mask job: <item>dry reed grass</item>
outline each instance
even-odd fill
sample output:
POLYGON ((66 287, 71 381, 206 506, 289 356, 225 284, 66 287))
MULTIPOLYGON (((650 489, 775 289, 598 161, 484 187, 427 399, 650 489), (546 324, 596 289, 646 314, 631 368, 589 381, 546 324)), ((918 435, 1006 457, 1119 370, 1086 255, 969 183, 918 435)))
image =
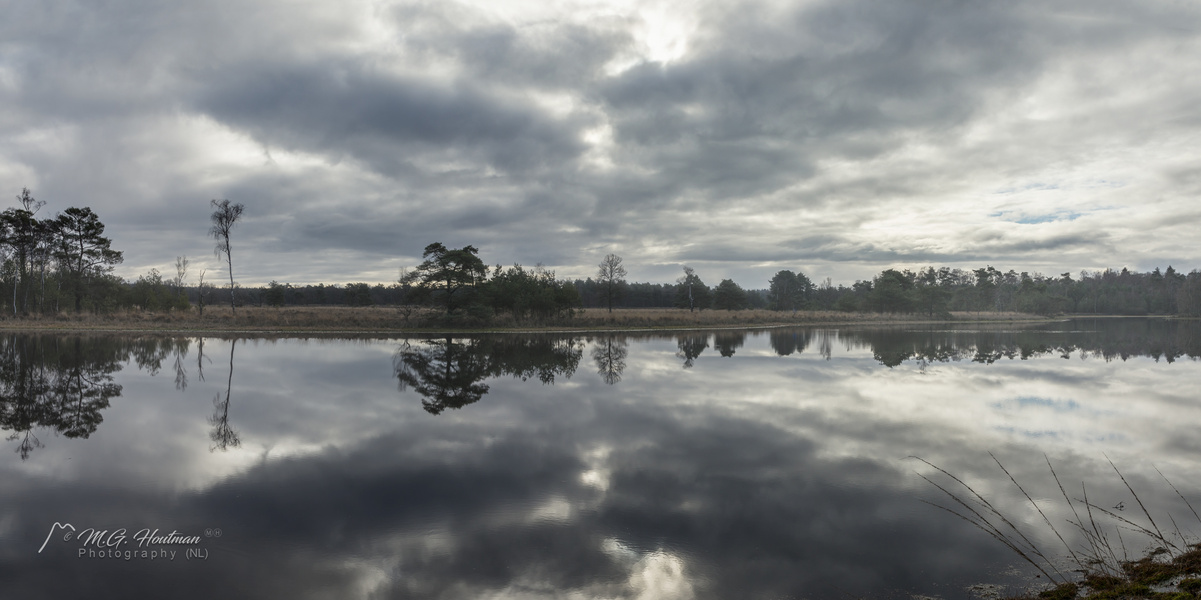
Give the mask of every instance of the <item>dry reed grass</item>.
MULTIPOLYGON (((1087 488, 1081 483, 1081 497, 1070 498, 1048 458, 1047 466, 1073 516, 1065 522, 1081 536, 1083 544, 1071 545, 1039 505, 1001 462, 990 453, 999 468, 1030 503, 1067 552, 1072 573, 1080 574, 1079 581, 1073 578, 1022 530, 972 487, 956 476, 920 457, 911 457, 931 467, 954 483, 942 485, 925 475, 919 475, 953 501, 958 509, 926 502, 975 526, 1003 544, 1036 569, 1053 587, 1042 591, 1013 596, 1010 600, 1107 600, 1125 598, 1176 600, 1201 597, 1201 544, 1189 542, 1171 515, 1166 515, 1174 530, 1165 530, 1155 520, 1137 493, 1114 463, 1109 463, 1146 520, 1140 523, 1134 515, 1128 518, 1089 501, 1087 488), (1152 542, 1154 547, 1148 555, 1136 560, 1130 560, 1122 530, 1142 536, 1152 542)), ((1191 504, 1163 474, 1158 473, 1200 523, 1201 517, 1191 504)))
MULTIPOLYGON (((592 309, 579 309, 572 316, 518 320, 505 313, 486 321, 467 318, 447 318, 442 311, 430 308, 384 306, 364 307, 315 306, 271 307, 239 307, 235 314, 226 306, 209 306, 200 316, 195 309, 180 311, 118 311, 101 315, 65 313, 53 316, 0 317, 0 329, 175 331, 274 331, 297 332, 342 331, 365 332, 541 330, 576 330, 669 329, 803 325, 898 324, 938 321, 919 315, 888 315, 826 311, 800 311, 793 313, 762 310, 725 311, 708 310, 691 312, 683 309, 652 308, 592 309)), ((1044 319, 1019 313, 966 313, 954 316, 955 321, 1023 321, 1044 319)))

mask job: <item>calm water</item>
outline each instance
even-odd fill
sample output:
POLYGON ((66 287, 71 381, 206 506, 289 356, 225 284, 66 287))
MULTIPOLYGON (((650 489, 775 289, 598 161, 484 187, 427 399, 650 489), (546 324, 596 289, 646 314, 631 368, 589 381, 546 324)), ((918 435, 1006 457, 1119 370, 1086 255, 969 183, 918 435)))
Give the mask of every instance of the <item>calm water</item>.
MULTIPOLYGON (((963 478, 1055 554, 1062 554, 1041 519, 988 455, 995 454, 1056 523, 1068 510, 1047 469, 1046 455, 1073 496, 1087 482, 1089 499, 1133 519, 1132 501, 1105 458, 1119 466, 1154 516, 1173 515, 1186 536, 1201 528, 1155 468, 1201 506, 1201 324, 1148 319, 1070 321, 1026 328, 806 329, 661 335, 491 337, 393 340, 179 338, 28 335, 0 335, 0 415, 6 440, 0 458, 0 589, 13 598, 141 598, 553 598, 596 599, 972 597, 971 585, 992 584, 1014 591, 1039 580, 1016 555, 970 525, 924 502, 954 505, 917 474, 952 483, 910 455, 920 456, 963 478)), ((1149 544, 1128 531, 1124 540, 1133 555, 1149 544)))

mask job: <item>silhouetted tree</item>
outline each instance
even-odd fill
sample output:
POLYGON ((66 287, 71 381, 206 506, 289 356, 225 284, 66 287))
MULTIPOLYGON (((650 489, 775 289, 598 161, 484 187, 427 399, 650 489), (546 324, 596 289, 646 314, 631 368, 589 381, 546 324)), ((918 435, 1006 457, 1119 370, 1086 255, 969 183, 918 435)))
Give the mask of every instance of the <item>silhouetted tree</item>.
POLYGON ((56 220, 55 227, 57 234, 55 256, 59 262, 62 276, 73 288, 76 312, 81 312, 85 288, 96 277, 110 272, 114 265, 123 262, 122 252, 111 249, 111 240, 103 236, 105 227, 98 217, 89 207, 79 208, 72 207, 65 210, 56 220))
POLYGON ((24 302, 19 307, 18 299, 23 296, 19 292, 23 289, 27 290, 29 286, 29 271, 28 266, 38 238, 39 223, 33 216, 32 212, 22 209, 9 209, 0 214, 0 220, 3 224, 5 232, 5 242, 13 251, 14 269, 12 307, 14 315, 24 311, 24 302))
POLYGON ((209 291, 210 284, 205 282, 205 277, 207 269, 201 269, 201 270, 198 276, 197 293, 197 304, 199 316, 203 317, 203 311, 209 291))
POLYGON ((370 306, 374 304, 371 294, 371 286, 366 283, 352 283, 347 285, 344 291, 344 300, 346 305, 351 306, 370 306))
POLYGON ((182 299, 186 305, 186 298, 183 292, 183 286, 186 281, 186 276, 190 262, 186 256, 178 256, 175 263, 176 274, 172 281, 175 291, 176 297, 182 299))
POLYGON ((223 253, 227 259, 227 263, 230 279, 230 293, 231 309, 236 315, 235 297, 234 299, 235 287, 234 278, 232 270, 232 260, 230 240, 231 231, 242 215, 244 210, 244 205, 240 203, 232 203, 227 199, 220 200, 212 199, 211 206, 215 209, 211 216, 212 226, 209 233, 217 241, 215 252, 219 259, 223 253))
POLYGON ((734 310, 741 310, 745 308, 747 304, 747 294, 743 289, 730 279, 723 279, 714 290, 712 302, 715 309, 734 310))
POLYGON ((955 280, 952 272, 947 266, 937 270, 932 267, 928 267, 919 272, 914 280, 914 302, 916 307, 924 311, 930 316, 944 316, 948 314, 948 304, 953 294, 951 287, 955 280))
POLYGON ((604 286, 606 300, 609 312, 612 312, 613 302, 619 292, 619 288, 627 274, 626 270, 622 265, 622 258, 614 254, 607 254, 598 266, 598 282, 604 286))
POLYGON ((280 284, 276 281, 272 280, 268 285, 267 289, 264 294, 264 300, 268 305, 278 307, 283 305, 286 299, 285 290, 285 286, 280 284))
POLYGON ((675 301, 674 305, 681 308, 687 307, 691 312, 696 309, 702 309, 710 307, 711 297, 710 290, 696 274, 690 266, 683 267, 685 275, 677 280, 675 301))
POLYGON ((161 308, 170 307, 172 300, 169 296, 169 291, 165 285, 158 270, 152 268, 149 272, 139 277, 133 286, 131 292, 131 298, 134 305, 144 310, 156 310, 161 308))
POLYGON ((887 269, 873 280, 873 288, 869 297, 869 301, 872 307, 879 312, 906 312, 911 310, 913 304, 909 292, 914 288, 913 275, 910 271, 902 272, 891 269, 887 269))
POLYGON ((574 309, 580 305, 580 296, 575 286, 567 282, 555 279, 554 272, 546 269, 539 265, 532 270, 526 270, 519 264, 504 270, 498 265, 485 286, 488 305, 497 312, 509 312, 518 322, 530 316, 539 320, 564 314, 571 317, 574 313, 574 309))
POLYGON ((805 275, 787 270, 781 270, 774 275, 769 284, 768 299, 768 307, 774 310, 783 311, 795 311, 804 305, 812 291, 813 287, 812 283, 805 275))
POLYGON ((416 283, 418 289, 428 295, 435 297, 440 295, 445 303, 448 316, 456 306, 456 297, 468 296, 487 276, 487 268, 478 255, 478 250, 469 245, 459 249, 449 249, 439 242, 427 245, 423 253, 424 262, 417 266, 415 270, 407 275, 409 281, 416 283))

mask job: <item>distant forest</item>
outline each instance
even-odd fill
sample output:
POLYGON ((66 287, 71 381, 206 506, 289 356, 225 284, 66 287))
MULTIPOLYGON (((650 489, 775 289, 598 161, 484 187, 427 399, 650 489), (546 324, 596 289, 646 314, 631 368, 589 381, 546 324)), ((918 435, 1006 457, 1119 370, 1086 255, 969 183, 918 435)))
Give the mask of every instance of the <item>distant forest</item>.
MULTIPOLYGON (((1055 277, 1011 271, 1003 272, 989 266, 971 271, 930 267, 917 271, 888 269, 871 279, 834 287, 829 281, 815 286, 800 272, 782 271, 764 289, 744 289, 727 279, 721 282, 726 288, 708 287, 697 276, 693 284, 693 308, 725 310, 753 309, 790 310, 827 310, 851 312, 916 313, 938 316, 953 311, 1010 311, 1046 315, 1069 313, 1084 314, 1201 316, 1201 273, 1195 270, 1186 275, 1170 267, 1146 272, 1123 270, 1087 271, 1075 277, 1067 273, 1055 277), (776 280, 790 275, 800 282, 791 288, 776 280)), ((413 302, 414 286, 359 283, 293 286, 274 282, 266 287, 238 288, 239 303, 262 306, 305 305, 343 305, 350 306, 395 305, 413 302)), ((685 283, 619 282, 616 286, 613 308, 689 308, 685 283)), ((572 287, 579 298, 579 307, 604 308, 608 305, 604 282, 591 278, 558 281, 563 285, 572 287)), ((487 302, 487 279, 479 284, 477 299, 487 302)), ((195 303, 198 290, 193 287, 186 291, 195 303)))
POLYGON ((152 269, 131 282, 111 273, 123 259, 122 252, 112 249, 103 224, 92 209, 71 207, 52 217, 36 218, 43 205, 25 189, 17 196, 18 206, 0 213, 0 313, 3 317, 72 312, 105 313, 120 309, 152 311, 199 310, 214 304, 269 306, 323 305, 412 307, 426 305, 444 309, 448 317, 460 315, 483 320, 506 312, 518 320, 568 315, 577 308, 683 308, 691 310, 826 310, 852 312, 913 313, 944 317, 952 311, 1010 311, 1044 315, 1067 314, 1164 315, 1201 316, 1201 272, 1182 273, 1169 266, 1149 272, 1106 270, 1054 276, 984 267, 972 270, 931 266, 916 271, 887 269, 870 279, 835 287, 829 279, 816 284, 800 271, 780 270, 760 288, 745 289, 728 278, 711 287, 689 266, 671 283, 629 282, 620 256, 610 254, 601 260, 595 277, 565 281, 541 266, 488 267, 472 246, 452 250, 437 242, 426 247, 422 263, 389 285, 363 283, 295 285, 273 281, 267 286, 220 288, 213 284, 235 267, 229 250, 237 245, 234 229, 244 207, 215 199, 212 235, 229 268, 216 273, 190 271, 187 257, 177 257, 172 275, 152 269))

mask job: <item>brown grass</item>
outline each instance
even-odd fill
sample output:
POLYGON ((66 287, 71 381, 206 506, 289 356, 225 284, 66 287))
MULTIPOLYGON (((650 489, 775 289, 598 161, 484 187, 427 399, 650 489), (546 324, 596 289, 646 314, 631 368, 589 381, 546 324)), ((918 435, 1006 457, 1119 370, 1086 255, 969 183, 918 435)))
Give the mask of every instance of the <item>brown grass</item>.
MULTIPOLYGON (((519 321, 506 314, 485 321, 463 318, 447 320, 442 311, 428 308, 307 306, 303 307, 239 307, 235 315, 228 307, 207 306, 202 318, 196 310, 161 312, 129 310, 100 315, 64 313, 54 316, 0 317, 0 329, 18 330, 176 331, 369 332, 539 330, 546 331, 569 330, 669 329, 809 325, 917 323, 939 321, 919 315, 883 315, 872 313, 848 313, 828 311, 800 311, 792 313, 761 310, 721 311, 709 310, 690 312, 684 309, 652 308, 594 309, 577 310, 574 315, 541 320, 527 319, 519 321)), ((963 313, 952 315, 956 322, 981 321, 1030 321, 1044 318, 1017 313, 963 313)))

